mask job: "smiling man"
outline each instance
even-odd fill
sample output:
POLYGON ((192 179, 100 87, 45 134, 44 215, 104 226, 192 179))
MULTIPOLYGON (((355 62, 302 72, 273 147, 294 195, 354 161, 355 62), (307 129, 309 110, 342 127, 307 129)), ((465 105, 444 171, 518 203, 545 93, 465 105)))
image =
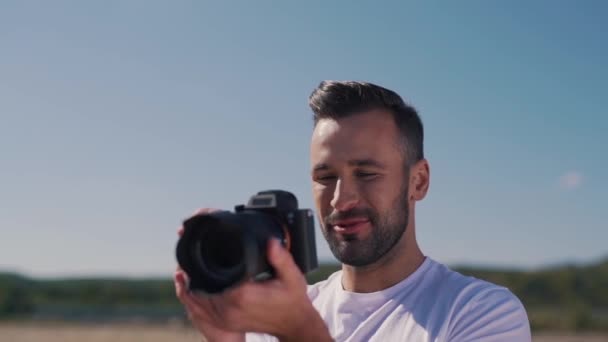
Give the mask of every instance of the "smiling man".
MULTIPOLYGON (((424 257, 417 245, 413 229, 414 219, 412 212, 415 201, 423 198, 429 186, 429 168, 427 162, 418 157, 411 163, 404 156, 404 144, 400 143, 400 134, 392 115, 384 109, 376 108, 359 110, 348 108, 342 115, 324 116, 323 103, 319 103, 311 147, 313 191, 316 208, 322 220, 322 231, 335 257, 343 263, 342 284, 346 290, 358 292, 373 292, 391 286, 407 276, 422 264, 424 257)), ((416 144, 421 145, 421 133, 417 133, 419 137, 416 144)), ((416 125, 420 127, 420 122, 416 119, 416 125)))
POLYGON ((269 245, 269 261, 277 270, 277 278, 265 283, 249 283, 220 296, 204 299, 186 293, 184 275, 179 272, 175 275, 178 296, 185 304, 195 325, 211 340, 284 341, 510 341, 526 342, 531 340, 528 318, 520 301, 507 289, 488 282, 459 274, 424 254, 417 243, 415 212, 417 202, 425 199, 430 183, 430 166, 423 153, 423 125, 415 109, 407 104, 395 92, 370 83, 325 81, 310 95, 309 104, 314 113, 314 127, 310 146, 312 189, 322 232, 333 254, 342 264, 342 269, 319 283, 307 286, 288 253, 275 243, 269 245))

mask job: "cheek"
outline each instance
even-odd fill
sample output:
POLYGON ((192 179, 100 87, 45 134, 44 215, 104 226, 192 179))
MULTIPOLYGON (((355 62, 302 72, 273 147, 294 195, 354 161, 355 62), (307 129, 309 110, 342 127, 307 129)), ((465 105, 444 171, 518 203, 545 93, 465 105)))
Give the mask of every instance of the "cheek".
POLYGON ((392 199, 398 195, 399 187, 383 179, 382 181, 365 183, 361 184, 358 189, 360 199, 364 204, 377 212, 382 212, 389 207, 392 199))
POLYGON ((315 203, 317 209, 322 215, 326 215, 326 211, 330 210, 331 205, 331 201, 333 197, 333 191, 330 187, 318 185, 313 186, 313 195, 315 203))

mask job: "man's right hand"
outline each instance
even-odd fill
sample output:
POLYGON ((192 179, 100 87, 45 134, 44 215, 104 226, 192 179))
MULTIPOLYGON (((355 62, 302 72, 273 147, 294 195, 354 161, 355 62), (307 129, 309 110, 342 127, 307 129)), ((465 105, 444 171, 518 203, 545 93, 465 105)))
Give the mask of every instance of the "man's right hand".
MULTIPOLYGON (((184 272, 176 272, 175 282, 178 296, 188 311, 189 317, 197 329, 211 341, 244 341, 246 332, 273 335, 281 341, 333 341, 327 326, 307 295, 307 281, 295 262, 291 253, 281 245, 280 241, 271 237, 267 244, 267 255, 269 264, 275 269, 275 275, 272 279, 262 282, 248 281, 238 287, 230 289, 220 294, 207 296, 189 293, 184 272)), ((213 211, 208 209, 198 213, 208 213, 213 211)))
MULTIPOLYGON (((245 333, 227 331, 217 327, 205 321, 204 317, 198 317, 195 309, 197 305, 196 302, 202 300, 188 290, 186 273, 182 270, 178 267, 174 275, 174 283, 177 297, 185 307, 189 318, 194 326, 204 337, 206 341, 212 342, 216 341, 237 342, 245 342, 245 333)), ((205 208, 197 211, 194 215, 199 215, 206 214, 218 211, 218 209, 205 208)), ((183 233, 183 226, 177 231, 180 237, 183 233)))

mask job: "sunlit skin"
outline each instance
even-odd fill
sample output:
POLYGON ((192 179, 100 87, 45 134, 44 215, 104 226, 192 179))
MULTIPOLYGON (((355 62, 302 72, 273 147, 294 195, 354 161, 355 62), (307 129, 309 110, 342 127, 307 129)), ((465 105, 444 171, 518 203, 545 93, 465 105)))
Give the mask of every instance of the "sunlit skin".
POLYGON ((415 204, 424 198, 428 190, 430 177, 428 162, 424 159, 406 168, 398 129, 389 112, 376 110, 353 115, 336 120, 330 119, 321 119, 313 131, 310 148, 312 188, 316 208, 322 231, 328 240, 335 242, 338 250, 347 258, 365 257, 356 253, 373 253, 378 251, 368 246, 387 245, 386 241, 373 241, 374 235, 382 230, 371 220, 369 215, 376 215, 376 219, 386 224, 384 234, 395 236, 395 245, 373 262, 364 265, 342 264, 343 274, 342 284, 345 290, 357 292, 373 292, 387 288, 402 280, 417 269, 425 259, 417 243, 415 233, 415 204), (332 220, 347 213, 356 213, 348 220, 332 220), (396 230, 402 230, 406 224, 405 234, 399 235, 396 230), (329 216, 331 222, 325 222, 329 216))

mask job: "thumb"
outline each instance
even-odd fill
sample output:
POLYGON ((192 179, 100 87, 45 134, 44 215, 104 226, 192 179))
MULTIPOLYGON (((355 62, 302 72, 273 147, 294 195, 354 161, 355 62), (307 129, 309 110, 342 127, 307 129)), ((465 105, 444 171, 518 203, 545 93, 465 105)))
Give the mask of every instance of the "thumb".
POLYGON ((288 250, 283 247, 278 239, 272 238, 268 243, 268 256, 270 264, 274 268, 278 278, 287 283, 301 282, 303 276, 299 268, 295 263, 291 254, 288 250))

